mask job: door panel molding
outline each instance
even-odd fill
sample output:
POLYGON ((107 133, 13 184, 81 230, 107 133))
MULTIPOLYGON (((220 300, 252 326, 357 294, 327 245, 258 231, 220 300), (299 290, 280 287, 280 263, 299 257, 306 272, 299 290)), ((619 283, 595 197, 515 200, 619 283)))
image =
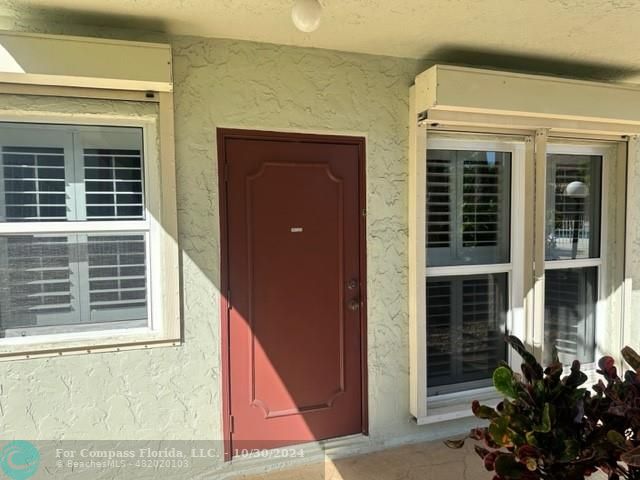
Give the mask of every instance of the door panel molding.
MULTIPOLYGON (((337 242, 339 255, 336 261, 340 279, 344 278, 344 250, 343 246, 344 230, 343 205, 344 203, 343 180, 332 173, 328 163, 309 163, 303 164, 288 162, 264 162, 258 171, 248 176, 246 180, 246 212, 248 243, 247 255, 249 270, 249 296, 251 304, 248 315, 248 322, 252 329, 256 328, 254 307, 252 302, 254 289, 253 248, 253 210, 255 191, 252 187, 267 175, 268 170, 280 168, 292 168, 308 170, 308 175, 317 175, 319 180, 330 182, 330 186, 335 186, 335 194, 338 220, 337 225, 337 242), (313 169, 318 172, 312 174, 313 169)), ((343 334, 345 325, 344 310, 342 307, 339 311, 339 321, 336 326, 339 330, 340 340, 338 377, 336 383, 336 387, 329 391, 327 396, 315 402, 296 408, 283 409, 271 408, 267 399, 259 397, 256 387, 256 343, 254 336, 251 340, 252 344, 249 352, 250 358, 249 362, 251 369, 250 375, 251 383, 251 404, 261 408, 266 418, 274 418, 329 409, 337 398, 345 392, 345 343, 343 334)), ((340 306, 345 304, 344 282, 339 282, 339 290, 340 306)))

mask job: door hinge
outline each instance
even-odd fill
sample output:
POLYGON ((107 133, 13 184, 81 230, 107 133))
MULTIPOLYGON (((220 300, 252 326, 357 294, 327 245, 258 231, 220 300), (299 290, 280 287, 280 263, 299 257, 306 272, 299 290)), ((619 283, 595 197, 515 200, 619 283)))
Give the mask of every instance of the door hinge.
POLYGON ((231 291, 229 290, 227 290, 226 300, 227 304, 227 309, 229 312, 232 308, 231 301, 231 291))
POLYGON ((234 433, 235 427, 234 417, 235 416, 231 415, 229 417, 229 431, 230 433, 234 433))
POLYGON ((366 209, 362 209, 362 212, 361 213, 363 217, 366 217, 366 209))
POLYGON ((227 182, 228 182, 228 176, 229 178, 228 171, 228 163, 225 163, 224 168, 224 181, 227 182))

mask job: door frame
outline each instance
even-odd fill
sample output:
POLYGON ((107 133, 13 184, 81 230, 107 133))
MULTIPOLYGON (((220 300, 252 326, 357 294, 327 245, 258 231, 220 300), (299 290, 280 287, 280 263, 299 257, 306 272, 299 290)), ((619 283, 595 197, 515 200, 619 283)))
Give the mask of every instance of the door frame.
POLYGON ((229 286, 229 258, 227 194, 226 186, 227 178, 227 164, 225 144, 228 139, 262 140, 283 141, 297 143, 316 143, 354 145, 358 147, 358 204, 360 213, 359 230, 359 252, 360 298, 361 392, 361 433, 368 436, 368 379, 367 356, 367 299, 366 248, 366 137, 328 134, 297 133, 227 128, 216 128, 217 141, 220 237, 220 304, 221 338, 222 394, 222 418, 224 449, 224 461, 232 460, 232 441, 230 357, 229 312, 228 294, 229 286))

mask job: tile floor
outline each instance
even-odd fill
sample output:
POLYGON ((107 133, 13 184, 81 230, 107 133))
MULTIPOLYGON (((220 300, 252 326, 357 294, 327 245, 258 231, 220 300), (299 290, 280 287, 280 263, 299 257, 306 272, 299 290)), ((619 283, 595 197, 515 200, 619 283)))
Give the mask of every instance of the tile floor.
POLYGON ((263 474, 239 477, 243 480, 490 480, 493 476, 483 468, 481 460, 474 452, 470 443, 461 450, 451 450, 439 442, 428 442, 408 445, 363 455, 350 457, 263 474))

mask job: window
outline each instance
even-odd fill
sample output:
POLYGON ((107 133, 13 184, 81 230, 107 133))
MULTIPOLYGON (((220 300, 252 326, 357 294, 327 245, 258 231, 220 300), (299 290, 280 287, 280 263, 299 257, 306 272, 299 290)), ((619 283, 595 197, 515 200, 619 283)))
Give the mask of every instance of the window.
POLYGON ((502 360, 506 360, 506 350, 503 338, 505 331, 508 306, 508 281, 506 272, 497 274, 467 275, 427 278, 427 326, 428 338, 427 342, 428 386, 431 394, 488 385, 495 366, 502 360))
POLYGON ((547 192, 546 223, 547 227, 546 246, 546 260, 550 261, 595 258, 600 257, 600 220, 602 169, 602 156, 555 154, 550 153, 547 157, 547 192))
POLYGON ((511 141, 497 142, 470 136, 466 140, 459 136, 455 138, 433 138, 429 141, 426 165, 426 323, 427 387, 430 396, 489 386, 494 366, 508 358, 503 338, 506 332, 513 289, 510 277, 513 271, 511 256, 512 231, 513 171, 520 171, 514 164, 520 160, 522 146, 511 141))
POLYGON ((596 267, 581 268, 549 269, 545 275, 545 349, 545 362, 550 362, 554 346, 556 348, 560 359, 565 364, 570 364, 575 358, 584 363, 591 363, 595 361, 595 332, 596 306, 598 298, 598 272, 596 267))
POLYGON ((471 264, 509 263, 509 249, 511 153, 507 152, 460 150, 442 150, 430 149, 428 153, 427 172, 427 256, 429 266, 445 266, 471 264))
POLYGON ((562 362, 569 363, 576 359, 584 363, 593 363, 596 358, 595 338, 596 330, 597 305, 599 298, 599 269, 602 265, 600 249, 603 155, 580 154, 584 152, 590 153, 598 149, 580 146, 550 144, 547 149, 546 176, 546 206, 544 333, 544 360, 549 361, 555 347, 562 362))
POLYGON ((627 109, 639 96, 624 86, 495 71, 436 65, 417 76, 410 93, 408 273, 409 282, 410 410, 420 425, 469 416, 469 403, 474 399, 496 405, 501 399, 491 384, 491 372, 501 360, 518 370, 522 359, 496 339, 506 333, 518 336, 542 363, 550 362, 555 351, 567 369, 576 358, 587 371, 595 373, 596 361, 603 355, 617 356, 623 346, 633 342, 635 280, 632 247, 637 244, 636 211, 633 203, 637 196, 640 117, 627 109))
POLYGON ((161 298, 163 288, 151 273, 163 265, 159 260, 167 251, 150 206, 159 204, 154 192, 158 192, 157 157, 147 158, 146 153, 155 149, 145 147, 145 126, 119 126, 36 124, 1 122, 0 131, 0 344, 63 343, 71 339, 140 335, 132 340, 166 338, 162 304, 152 305, 151 298, 161 298))
POLYGON ((510 362, 510 354, 503 340, 505 334, 515 334, 527 340, 527 332, 540 332, 541 344, 538 352, 544 362, 550 361, 554 348, 565 365, 576 359, 592 366, 598 355, 598 334, 604 322, 602 293, 605 263, 602 252, 604 234, 607 230, 605 180, 615 161, 610 144, 545 142, 543 176, 525 178, 525 172, 533 172, 534 156, 524 154, 533 139, 462 133, 429 133, 424 171, 425 271, 425 354, 427 396, 436 406, 449 401, 458 394, 472 391, 474 395, 490 390, 492 373, 500 362, 510 362), (523 289, 527 275, 534 286, 535 244, 543 246, 544 281, 537 286, 539 303, 530 310, 531 323, 525 325, 525 297, 531 293, 523 289), (541 229, 530 228, 531 236, 525 237, 525 222, 532 221, 537 210, 544 220, 541 229), (523 190, 528 183, 530 191, 544 192, 527 207, 523 190))

